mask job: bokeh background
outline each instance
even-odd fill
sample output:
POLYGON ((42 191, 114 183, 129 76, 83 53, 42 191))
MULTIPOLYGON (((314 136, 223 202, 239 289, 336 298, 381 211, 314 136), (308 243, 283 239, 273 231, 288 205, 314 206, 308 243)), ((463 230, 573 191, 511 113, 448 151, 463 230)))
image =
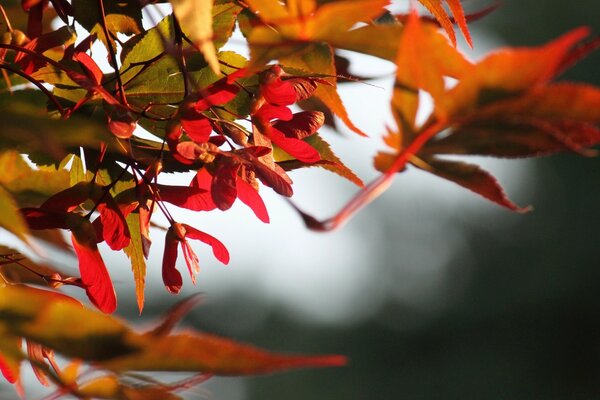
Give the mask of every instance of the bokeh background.
MULTIPOLYGON (((186 394, 189 399, 261 400, 266 399, 304 400, 309 399, 594 399, 600 397, 600 211, 600 161, 568 154, 526 161, 479 161, 497 175, 517 204, 534 204, 535 212, 518 216, 488 203, 459 187, 413 170, 398 176, 395 186, 339 231, 327 234, 309 233, 285 201, 263 190, 273 222, 267 226, 258 223, 247 208, 235 206, 231 211, 197 216, 179 212, 180 218, 222 239, 232 251, 232 263, 227 267, 217 264, 205 247, 197 246, 202 268, 196 288, 186 281, 183 296, 202 291, 205 301, 186 318, 183 325, 231 337, 273 350, 303 353, 336 353, 348 355, 350 363, 344 368, 302 371, 264 377, 214 379, 186 394)), ((587 25, 600 34, 600 4, 595 0, 560 1, 506 0, 494 14, 471 25, 477 50, 468 52, 475 59, 499 45, 539 45, 577 26, 587 25)), ((340 156, 367 181, 376 176, 371 164, 372 155, 383 146, 379 136, 391 121, 388 108, 393 67, 376 59, 352 59, 356 74, 377 77, 371 84, 345 85, 342 95, 357 124, 372 136, 366 140, 344 130, 324 133, 340 156)), ((113 258, 108 263, 117 281, 121 315, 145 327, 168 307, 182 298, 167 294, 160 281, 161 233, 156 231, 144 313, 138 317, 127 259, 113 258)), ((315 169, 294 173, 297 204, 321 217, 330 216, 358 190, 327 171, 315 169)), ((600 55, 592 55, 562 78, 600 84, 600 55)), ((468 12, 490 5, 487 0, 463 1, 468 12)), ((0 386, 1 400, 14 395, 0 386)), ((32 398, 39 394, 31 383, 32 398)))

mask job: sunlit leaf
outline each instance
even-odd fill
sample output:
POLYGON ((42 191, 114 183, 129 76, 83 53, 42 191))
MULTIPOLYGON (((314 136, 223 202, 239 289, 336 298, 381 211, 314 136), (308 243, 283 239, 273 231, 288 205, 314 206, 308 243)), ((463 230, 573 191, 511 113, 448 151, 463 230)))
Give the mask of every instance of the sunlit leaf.
POLYGON ((175 15, 179 21, 182 30, 195 45, 199 48, 212 70, 217 74, 220 69, 216 54, 215 46, 212 41, 213 36, 212 21, 212 16, 213 0, 170 0, 175 15))
POLYGON ((27 236, 28 230, 27 225, 18 210, 17 204, 10 194, 0 186, 0 211, 0 227, 5 229, 16 236, 23 241, 27 241, 26 234, 27 236))
POLYGON ((131 234, 131 240, 129 245, 124 250, 131 262, 131 268, 133 273, 137 303, 140 314, 142 312, 144 304, 144 297, 146 270, 146 262, 144 254, 144 250, 140 228, 140 216, 139 212, 135 212, 129 214, 126 218, 128 228, 131 234))

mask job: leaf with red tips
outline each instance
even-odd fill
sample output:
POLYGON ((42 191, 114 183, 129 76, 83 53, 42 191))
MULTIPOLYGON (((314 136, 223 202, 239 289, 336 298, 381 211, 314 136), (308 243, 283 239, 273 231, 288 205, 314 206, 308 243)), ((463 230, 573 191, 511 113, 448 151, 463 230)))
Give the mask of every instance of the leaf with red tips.
MULTIPOLYGON (((510 200, 496 179, 488 172, 475 165, 462 162, 442 160, 434 158, 423 160, 427 164, 421 168, 426 171, 453 182, 476 193, 489 200, 512 211, 522 213, 531 211, 531 207, 520 207, 510 200)), ((417 162, 416 166, 421 167, 417 162)))
POLYGON ((93 304, 99 309, 105 313, 111 313, 115 311, 117 305, 116 296, 110 276, 97 247, 97 240, 94 228, 90 222, 79 216, 78 221, 72 223, 71 229, 73 246, 79 261, 79 268, 82 282, 84 286, 86 293, 93 304))
POLYGON ((215 257, 224 264, 228 264, 230 259, 229 253, 227 249, 218 239, 191 226, 186 224, 182 224, 185 228, 186 232, 185 236, 187 238, 199 240, 211 246, 215 257))
POLYGON ((424 147, 423 152, 429 154, 466 154, 513 158, 547 155, 562 151, 585 152, 585 149, 600 143, 600 90, 591 86, 567 83, 558 83, 534 90, 522 97, 497 102, 481 109, 470 118, 457 125, 449 135, 430 142, 424 147))
POLYGON ((162 265, 162 276, 163 282, 167 290, 172 293, 175 294, 179 293, 183 284, 181 273, 176 268, 176 264, 178 253, 178 248, 179 240, 171 227, 165 236, 165 244, 162 265))
POLYGON ((447 39, 431 24, 423 23, 414 11, 410 15, 400 38, 400 49, 395 61, 397 66, 393 102, 393 109, 398 125, 407 125, 404 130, 407 135, 414 129, 416 114, 418 107, 418 90, 423 90, 429 93, 433 98, 436 108, 435 112, 439 113, 437 107, 446 92, 445 77, 459 79, 470 74, 473 66, 464 56, 448 43, 447 39))
MULTIPOLYGON (((81 306, 77 303, 64 301, 50 293, 22 286, 0 287, 0 322, 12 336, 21 336, 38 342, 64 356, 94 363, 94 368, 105 369, 118 373, 134 371, 161 371, 202 372, 208 374, 232 376, 274 373, 296 368, 343 366, 346 362, 346 357, 335 355, 310 356, 274 353, 218 336, 204 333, 189 331, 173 335, 149 333, 138 333, 118 319, 81 306), (4 301, 3 298, 12 298, 16 303, 4 301)), ((171 323, 167 321, 167 331, 171 323)))
POLYGON ((256 189, 250 184, 245 181, 241 178, 237 178, 236 182, 237 196, 243 203, 247 205, 262 222, 266 223, 270 222, 269 216, 264 202, 256 189))

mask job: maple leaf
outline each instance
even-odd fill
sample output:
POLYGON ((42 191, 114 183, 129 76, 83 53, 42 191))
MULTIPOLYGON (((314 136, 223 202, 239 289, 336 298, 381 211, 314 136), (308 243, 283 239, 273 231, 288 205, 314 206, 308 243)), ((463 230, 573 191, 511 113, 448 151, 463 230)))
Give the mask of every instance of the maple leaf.
POLYGON ((463 8, 459 0, 419 0, 435 17, 443 28, 444 28, 454 45, 456 45, 456 36, 454 32, 452 20, 444 8, 443 3, 445 2, 450 9, 469 46, 473 47, 472 39, 467 24, 463 8))
POLYGON ((433 49, 427 53, 435 56, 446 55, 437 62, 426 63, 426 67, 416 64, 417 54, 409 52, 399 55, 398 81, 392 102, 399 128, 405 132, 403 136, 393 132, 388 135, 386 142, 400 151, 398 155, 382 152, 376 156, 375 165, 378 170, 386 172, 402 170, 405 162, 411 162, 418 167, 469 189, 498 204, 514 211, 527 211, 508 200, 498 183, 491 175, 475 166, 438 159, 432 156, 440 154, 486 155, 500 157, 520 157, 544 155, 566 150, 588 154, 585 149, 600 142, 600 130, 597 126, 600 122, 600 90, 587 85, 564 83, 551 84, 551 80, 569 65, 575 54, 579 57, 581 52, 576 47, 589 33, 585 28, 575 30, 546 45, 535 48, 507 49, 493 53, 474 65, 462 63, 457 51, 431 39, 435 37, 435 33, 427 32, 418 18, 412 16, 407 23, 404 39, 411 44, 428 43, 433 49), (412 87, 429 91, 435 100, 434 111, 429 121, 437 119, 438 131, 430 129, 425 137, 414 124, 416 97, 412 87), (459 82, 449 90, 443 83, 443 77, 453 73, 459 82), (441 137, 435 135, 445 127, 452 128, 441 137), (413 98, 413 108, 403 101, 413 98), (414 157, 408 152, 404 146, 412 147, 414 157), (402 154, 404 161, 398 162, 402 154))

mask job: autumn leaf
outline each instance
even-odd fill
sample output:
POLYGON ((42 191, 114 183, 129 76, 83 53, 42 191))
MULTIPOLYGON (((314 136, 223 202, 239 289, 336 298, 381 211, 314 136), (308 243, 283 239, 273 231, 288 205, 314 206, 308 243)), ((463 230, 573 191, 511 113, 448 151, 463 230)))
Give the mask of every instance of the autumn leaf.
POLYGON ((453 15, 469 46, 473 46, 472 40, 462 6, 460 0, 419 0, 435 17, 443 28, 444 28, 454 45, 456 45, 456 36, 454 32, 453 24, 447 12, 444 8, 444 2, 448 5, 453 15))
POLYGON ((64 356, 91 362, 97 367, 117 372, 132 371, 181 371, 210 373, 220 375, 251 375, 278 372, 295 368, 340 366, 346 364, 343 356, 316 356, 288 355, 273 353, 214 335, 189 331, 171 335, 141 334, 134 331, 117 318, 85 308, 64 296, 54 293, 26 287, 0 287, 0 337, 3 329, 13 334, 41 344, 64 356))
POLYGON ((494 177, 486 171, 475 165, 462 162, 431 158, 429 159, 421 160, 421 162, 413 162, 414 165, 426 171, 436 175, 444 179, 449 180, 465 188, 470 190, 495 203, 512 211, 522 213, 530 211, 532 207, 519 207, 508 198, 503 189, 494 177))
POLYGON ((173 11, 179 22, 183 31, 202 53, 205 59, 215 74, 219 74, 220 69, 213 41, 212 16, 213 0, 199 0, 195 1, 189 0, 170 0, 173 8, 173 11))

